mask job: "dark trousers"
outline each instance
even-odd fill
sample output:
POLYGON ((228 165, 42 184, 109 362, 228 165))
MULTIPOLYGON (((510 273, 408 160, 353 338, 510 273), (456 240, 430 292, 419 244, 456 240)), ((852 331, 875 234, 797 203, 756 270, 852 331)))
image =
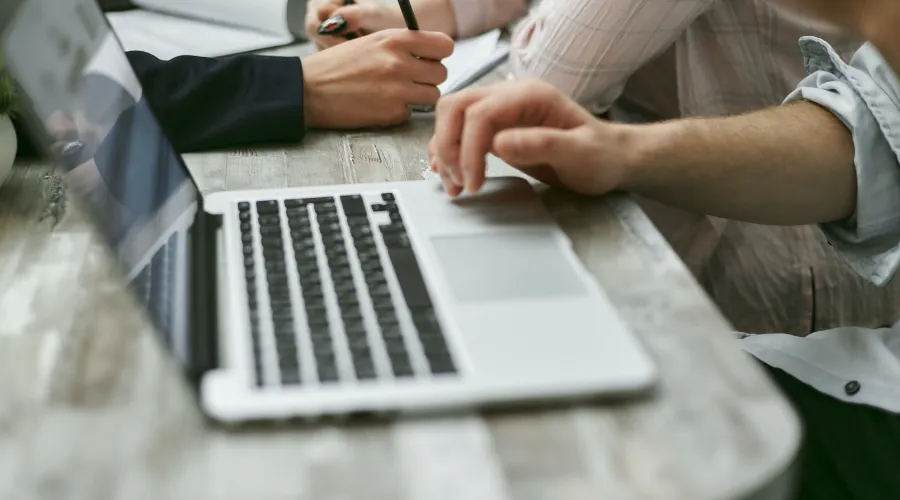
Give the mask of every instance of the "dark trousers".
POLYGON ((805 433, 801 459, 801 475, 797 500, 900 500, 900 415, 891 414, 871 407, 846 403, 819 392, 781 370, 764 365, 772 378, 792 402, 803 423, 805 433))

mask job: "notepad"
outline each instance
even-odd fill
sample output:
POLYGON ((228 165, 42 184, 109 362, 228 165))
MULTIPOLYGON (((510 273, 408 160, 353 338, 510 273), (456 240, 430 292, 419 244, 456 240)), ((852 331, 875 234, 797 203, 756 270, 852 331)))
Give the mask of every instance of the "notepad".
POLYGON ((169 59, 182 55, 215 57, 272 48, 293 43, 296 38, 288 21, 291 14, 291 5, 306 0, 132 0, 138 9, 108 13, 107 18, 126 51, 137 50, 147 52, 161 59, 169 59))
POLYGON ((456 42, 454 50, 451 56, 442 61, 448 71, 448 79, 438 87, 443 95, 460 90, 470 85, 490 71, 507 58, 509 53, 509 42, 500 39, 501 32, 498 28, 478 36, 456 42))

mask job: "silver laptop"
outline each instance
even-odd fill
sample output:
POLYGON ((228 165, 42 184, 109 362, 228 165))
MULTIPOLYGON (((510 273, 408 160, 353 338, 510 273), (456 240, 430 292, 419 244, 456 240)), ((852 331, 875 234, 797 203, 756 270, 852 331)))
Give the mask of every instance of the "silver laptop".
POLYGON ((65 170, 72 190, 78 192, 164 342, 195 385, 201 407, 212 418, 226 422, 364 413, 433 411, 639 392, 651 387, 656 377, 654 364, 573 252, 571 245, 526 181, 516 178, 491 178, 482 192, 453 202, 433 183, 425 181, 226 192, 201 196, 181 159, 158 126, 124 53, 93 0, 6 0, 0 10, 3 56, 24 94, 23 113, 43 147, 65 170))

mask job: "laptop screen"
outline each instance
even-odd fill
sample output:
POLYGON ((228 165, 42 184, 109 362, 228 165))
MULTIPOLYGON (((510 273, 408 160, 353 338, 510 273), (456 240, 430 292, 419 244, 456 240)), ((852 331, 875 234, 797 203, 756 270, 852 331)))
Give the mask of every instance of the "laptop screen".
POLYGON ((5 66, 24 93, 20 108, 33 136, 64 171, 69 188, 92 218, 138 296, 166 343, 184 363, 188 358, 188 266, 189 230, 197 207, 197 191, 182 162, 158 124, 125 55, 94 0, 2 0, 6 5, 0 9, 1 46, 5 66))

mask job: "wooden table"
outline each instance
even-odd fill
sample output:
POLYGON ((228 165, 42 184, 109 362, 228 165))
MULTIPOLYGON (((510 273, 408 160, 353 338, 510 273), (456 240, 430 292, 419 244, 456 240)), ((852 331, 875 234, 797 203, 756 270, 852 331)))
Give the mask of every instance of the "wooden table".
MULTIPOLYGON (((216 428, 202 418, 190 393, 132 301, 60 178, 43 164, 20 164, 0 192, 0 499, 167 500, 412 500, 785 499, 791 482, 800 431, 795 415, 756 365, 737 349, 727 324, 640 209, 627 196, 583 199, 559 191, 543 190, 543 198, 573 240, 577 251, 659 364, 662 378, 658 392, 646 399, 597 405, 429 419, 308 426, 274 425, 239 431, 216 428)), ((427 115, 395 129, 352 133, 311 133, 296 147, 189 155, 187 162, 204 191, 421 178, 426 165, 426 145, 433 124, 427 115)), ((492 161, 492 173, 507 173, 510 168, 492 161)))

